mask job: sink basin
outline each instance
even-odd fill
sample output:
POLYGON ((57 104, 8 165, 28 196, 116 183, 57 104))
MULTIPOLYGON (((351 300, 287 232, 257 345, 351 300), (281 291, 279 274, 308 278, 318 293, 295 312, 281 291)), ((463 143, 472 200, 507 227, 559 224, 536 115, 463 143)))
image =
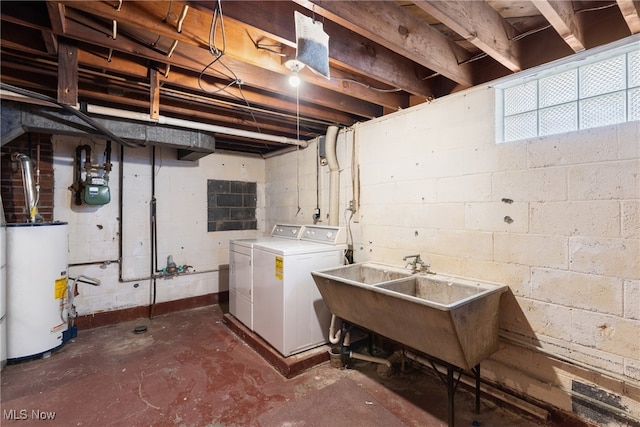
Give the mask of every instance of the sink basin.
POLYGON ((346 281, 351 281, 364 284, 377 284, 397 279, 410 277, 411 273, 407 270, 399 267, 370 262, 364 262, 328 269, 322 271, 323 275, 329 276, 342 279, 346 281))
POLYGON ((412 274, 397 267, 367 262, 333 269, 315 271, 311 273, 318 288, 329 310, 338 317, 418 351, 464 369, 471 369, 499 349, 499 307, 501 294, 507 290, 507 286, 488 282, 437 274, 412 274))
POLYGON ((440 275, 417 275, 404 280, 398 280, 388 283, 376 284, 379 288, 387 290, 416 298, 428 303, 436 304, 448 307, 453 307, 480 296, 484 293, 495 289, 495 285, 490 285, 479 282, 456 278, 444 277, 440 275))

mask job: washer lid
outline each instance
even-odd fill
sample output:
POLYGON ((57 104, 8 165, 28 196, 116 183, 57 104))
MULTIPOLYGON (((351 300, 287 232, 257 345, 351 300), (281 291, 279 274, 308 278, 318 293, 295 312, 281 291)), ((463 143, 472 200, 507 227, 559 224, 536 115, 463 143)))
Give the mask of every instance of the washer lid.
POLYGON ((274 240, 274 237, 258 237, 254 238, 247 238, 235 239, 230 241, 230 247, 236 246, 240 246, 244 247, 253 248, 255 244, 274 240))
POLYGON ((264 242, 254 245, 254 251, 262 251, 284 256, 288 255, 307 254, 330 252, 331 251, 346 250, 347 246, 345 245, 330 245, 321 243, 297 240, 283 240, 273 240, 269 242, 264 242))

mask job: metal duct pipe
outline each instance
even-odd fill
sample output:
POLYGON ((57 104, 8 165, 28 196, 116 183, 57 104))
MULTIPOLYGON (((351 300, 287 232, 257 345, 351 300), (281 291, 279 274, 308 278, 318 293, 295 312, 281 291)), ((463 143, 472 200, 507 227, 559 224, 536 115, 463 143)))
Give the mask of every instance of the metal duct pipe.
POLYGON ((27 208, 29 216, 29 222, 35 222, 38 215, 37 205, 39 200, 39 192, 35 183, 33 173, 33 168, 31 160, 28 156, 22 153, 16 152, 11 157, 12 161, 19 162, 21 167, 24 192, 26 208, 27 208))
POLYGON ((340 186, 339 173, 340 169, 338 164, 336 146, 337 144, 338 126, 329 126, 327 130, 325 142, 326 158, 330 172, 330 177, 329 212, 329 226, 335 226, 339 225, 339 194, 340 186))

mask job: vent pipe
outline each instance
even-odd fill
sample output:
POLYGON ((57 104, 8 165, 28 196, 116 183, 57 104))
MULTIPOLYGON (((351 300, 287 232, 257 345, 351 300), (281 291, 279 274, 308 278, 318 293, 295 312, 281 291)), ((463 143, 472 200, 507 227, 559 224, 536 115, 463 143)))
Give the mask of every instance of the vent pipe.
POLYGON ((11 155, 12 161, 19 162, 21 167, 25 201, 26 206, 29 217, 29 222, 36 222, 36 220, 39 216, 37 207, 39 196, 38 187, 34 181, 32 161, 27 155, 16 152, 11 155))
POLYGON ((329 211, 329 226, 339 226, 339 191, 340 187, 339 172, 339 166, 337 158, 337 150, 336 150, 338 130, 338 126, 329 126, 327 130, 325 144, 326 158, 330 173, 329 211))

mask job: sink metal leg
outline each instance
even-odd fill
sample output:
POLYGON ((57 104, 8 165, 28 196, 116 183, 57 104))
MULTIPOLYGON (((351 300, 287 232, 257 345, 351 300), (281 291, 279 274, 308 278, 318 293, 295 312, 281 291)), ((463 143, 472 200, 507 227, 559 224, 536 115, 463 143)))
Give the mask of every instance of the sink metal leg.
POLYGON ((453 373, 454 369, 452 365, 447 364, 447 381, 448 403, 448 427, 454 427, 454 398, 455 390, 453 373))
POLYGON ((478 364, 472 370, 475 376, 475 414, 479 414, 480 412, 480 364, 478 364))
MULTIPOLYGON (((449 363, 433 357, 427 356, 424 357, 412 355, 407 358, 423 363, 429 362, 434 371, 447 388, 447 418, 449 427, 454 427, 455 406, 454 401, 455 392, 460 381, 463 369, 449 363), (436 367, 436 363, 446 367, 446 376, 436 367), (457 378, 454 378, 454 372, 458 372, 457 378)), ((470 369, 475 378, 475 414, 480 414, 480 363, 470 369)))

